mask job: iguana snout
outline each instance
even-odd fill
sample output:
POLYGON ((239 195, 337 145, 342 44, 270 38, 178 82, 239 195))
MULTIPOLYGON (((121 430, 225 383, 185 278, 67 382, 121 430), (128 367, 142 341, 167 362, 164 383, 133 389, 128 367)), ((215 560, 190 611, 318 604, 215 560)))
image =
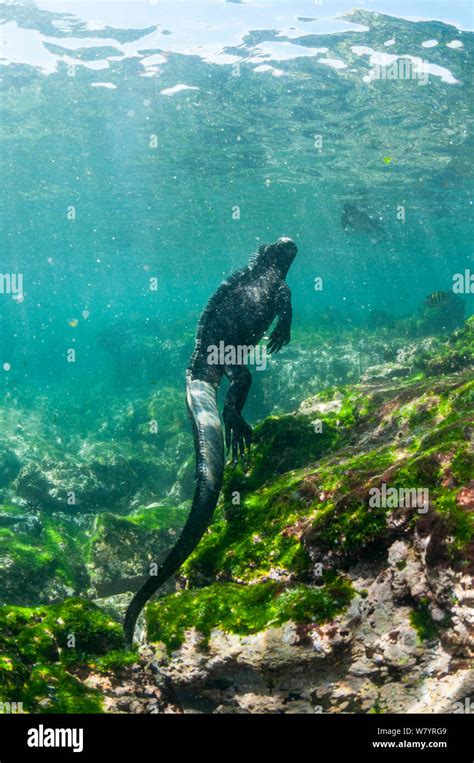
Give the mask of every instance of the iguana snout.
POLYGON ((268 246, 265 251, 265 257, 269 265, 277 267, 284 279, 298 251, 296 244, 291 238, 286 237, 282 237, 268 246))

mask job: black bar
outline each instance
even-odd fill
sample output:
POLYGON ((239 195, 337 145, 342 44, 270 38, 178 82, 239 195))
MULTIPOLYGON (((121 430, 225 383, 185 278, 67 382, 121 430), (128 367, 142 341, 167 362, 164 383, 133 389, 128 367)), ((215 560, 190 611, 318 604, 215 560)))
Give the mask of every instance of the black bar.
MULTIPOLYGON (((110 763, 123 759, 136 763, 178 755, 182 761, 184 755, 224 759, 231 755, 243 763, 254 758, 257 750, 267 757, 274 753, 282 756, 286 748, 293 759, 301 758, 304 751, 314 762, 329 753, 339 759, 343 756, 361 756, 361 760, 385 760, 388 754, 390 759, 404 761, 407 755, 419 761, 448 760, 458 763, 470 763, 474 760, 472 740, 474 725, 471 714, 377 715, 295 715, 217 715, 192 714, 184 715, 41 715, 0 715, 0 763, 21 763, 25 761, 102 761, 110 763), (48 729, 83 730, 83 749, 74 753, 72 747, 32 747, 26 742, 43 726, 43 742, 50 740, 48 729)), ((64 735, 64 741, 80 746, 80 736, 75 737, 64 735)), ((62 737, 54 737, 54 741, 61 742, 62 737)))

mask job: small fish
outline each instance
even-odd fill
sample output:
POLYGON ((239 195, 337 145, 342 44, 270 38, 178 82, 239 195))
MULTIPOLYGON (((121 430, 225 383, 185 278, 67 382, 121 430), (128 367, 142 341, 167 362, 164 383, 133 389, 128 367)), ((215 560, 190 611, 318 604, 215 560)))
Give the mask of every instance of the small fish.
POLYGON ((68 321, 68 325, 71 327, 75 328, 78 324, 79 323, 78 319, 71 319, 68 321))
POLYGON ((451 303, 453 299, 453 295, 448 292, 444 291, 434 291, 428 295, 424 301, 424 304, 426 307, 433 308, 443 307, 451 303))
POLYGON ((346 202, 344 205, 341 220, 341 226, 346 233, 352 232, 361 233, 374 234, 375 239, 374 243, 378 243, 384 236, 384 231, 379 221, 370 216, 368 213, 358 208, 356 204, 346 202))
POLYGON ((383 162, 387 165, 389 165, 392 161, 392 157, 385 156, 384 158, 383 156, 383 162))

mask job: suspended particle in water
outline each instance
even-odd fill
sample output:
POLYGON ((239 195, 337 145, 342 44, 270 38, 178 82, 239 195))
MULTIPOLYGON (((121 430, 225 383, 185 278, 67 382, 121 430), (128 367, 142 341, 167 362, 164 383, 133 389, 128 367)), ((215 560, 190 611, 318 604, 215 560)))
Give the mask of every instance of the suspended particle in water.
POLYGON ((79 323, 78 319, 73 318, 75 319, 69 319, 68 324, 69 326, 75 328, 78 324, 79 323))
POLYGON ((11 367, 10 363, 6 362, 3 365, 3 370, 7 372, 11 370, 11 367))

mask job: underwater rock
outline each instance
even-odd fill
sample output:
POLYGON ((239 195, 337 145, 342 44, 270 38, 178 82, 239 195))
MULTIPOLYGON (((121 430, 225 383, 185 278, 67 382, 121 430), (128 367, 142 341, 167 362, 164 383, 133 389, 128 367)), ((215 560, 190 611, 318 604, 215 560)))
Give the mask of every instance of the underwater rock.
POLYGON ((21 462, 16 453, 3 443, 0 443, 0 489, 3 488, 12 482, 16 477, 21 468, 21 462))
POLYGON ((367 325, 370 329, 385 328, 392 328, 396 325, 396 321, 395 317, 384 310, 378 309, 372 309, 369 313, 367 320, 367 325))
MULTIPOLYGON (((150 604, 147 609, 148 640, 157 646, 156 669, 171 680, 184 712, 242 713, 341 712, 453 712, 474 687, 469 661, 474 654, 472 603, 474 596, 474 520, 472 502, 474 457, 471 450, 474 377, 467 369, 453 376, 395 378, 327 391, 301 404, 299 415, 274 416, 257 426, 254 461, 246 473, 238 470, 227 476, 223 497, 212 526, 180 573, 186 588, 150 604), (305 426, 303 413, 320 418, 329 432, 338 420, 338 435, 319 453, 302 437, 300 451, 289 449, 284 467, 277 439, 296 425, 305 426), (396 491, 427 490, 427 505, 370 503, 372 494, 381 497, 383 485, 396 491)), ((472 337, 472 324, 465 333, 472 337)))
POLYGON ((87 572, 85 559, 86 551, 84 527, 80 527, 71 517, 58 514, 52 515, 38 512, 23 516, 20 507, 2 506, 0 510, 0 555, 0 566, 2 577, 0 604, 6 603, 25 606, 41 603, 57 602, 69 596, 85 592, 89 586, 89 577, 87 572))
POLYGON ((188 449, 183 449, 183 453, 176 454, 176 447, 170 450, 156 448, 140 441, 133 443, 126 438, 120 441, 84 443, 76 456, 69 455, 61 460, 53 460, 47 455, 38 461, 28 459, 5 492, 11 501, 22 502, 29 510, 60 511, 74 514, 111 509, 122 512, 151 501, 158 495, 167 495, 176 479, 176 459, 180 460, 188 454, 188 449))
POLYGON ((454 331, 447 341, 438 344, 434 347, 428 347, 421 345, 414 358, 416 366, 421 369, 429 376, 447 373, 457 373, 474 366, 474 316, 471 316, 466 322, 464 326, 454 331))
POLYGON ((354 333, 330 340, 326 337, 311 336, 311 341, 305 334, 295 335, 291 345, 285 348, 285 354, 278 358, 278 366, 272 357, 268 358, 265 373, 254 374, 254 380, 252 389, 258 403, 259 415, 292 410, 300 404, 302 400, 329 386, 339 384, 356 383, 367 368, 383 361, 381 342, 369 342, 365 334, 354 333), (278 406, 274 404, 275 399, 279 401, 278 406))
MULTIPOLYGON (((91 582, 98 597, 108 597, 125 592, 134 592, 149 576, 151 562, 160 562, 175 542, 187 516, 186 508, 172 510, 165 507, 156 506, 140 510, 126 517, 104 514, 98 515, 95 521, 91 542, 88 565, 91 582)), ((171 579, 166 590, 173 591, 176 587, 171 579)))
MULTIPOLYGON (((472 453, 474 380, 472 350, 474 319, 444 342, 427 339, 409 344, 407 377, 387 376, 383 363, 359 385, 331 387, 306 397, 295 412, 270 416, 255 427, 252 464, 226 471, 224 489, 211 527, 180 571, 177 592, 174 579, 146 612, 146 645, 141 656, 110 646, 110 655, 93 652, 97 617, 115 639, 129 596, 119 591, 134 590, 146 566, 173 544, 187 515, 187 507, 152 503, 124 513, 69 513, 6 505, 0 508, 0 564, 7 605, 57 602, 74 593, 95 597, 98 608, 83 600, 77 629, 89 646, 69 661, 67 649, 59 657, 54 641, 69 603, 11 614, 12 606, 0 607, 0 646, 7 662, 0 661, 0 688, 5 696, 19 696, 8 665, 27 680, 32 669, 21 649, 37 649, 34 628, 46 625, 41 657, 48 683, 26 694, 29 709, 43 712, 75 706, 111 712, 141 713, 450 712, 474 689, 470 665, 474 652, 472 605, 474 598, 474 458, 472 453), (384 491, 427 491, 425 503, 383 502, 384 491), (19 652, 12 647, 21 623, 24 635, 19 652), (464 359, 453 373, 452 356, 464 359)), ((99 441, 97 449, 88 444, 83 457, 102 465, 108 451, 99 441)), ((41 486, 41 471, 30 470, 24 484, 41 486)), ((181 479, 191 479, 189 461, 177 467, 181 479)), ((121 454, 129 453, 131 435, 124 428, 121 454)), ((181 495, 178 479, 176 501, 181 495)))
POLYGON ((91 602, 73 598, 48 607, 22 607, 6 606, 0 607, 0 695, 3 701, 22 701, 26 712, 90 713, 104 711, 104 693, 83 679, 89 674, 117 675, 119 680, 123 671, 137 662, 136 654, 124 651, 121 627, 91 602))
POLYGON ((361 383, 376 382, 381 382, 409 376, 412 371, 412 367, 410 365, 385 363, 374 366, 368 368, 361 377, 361 383))

